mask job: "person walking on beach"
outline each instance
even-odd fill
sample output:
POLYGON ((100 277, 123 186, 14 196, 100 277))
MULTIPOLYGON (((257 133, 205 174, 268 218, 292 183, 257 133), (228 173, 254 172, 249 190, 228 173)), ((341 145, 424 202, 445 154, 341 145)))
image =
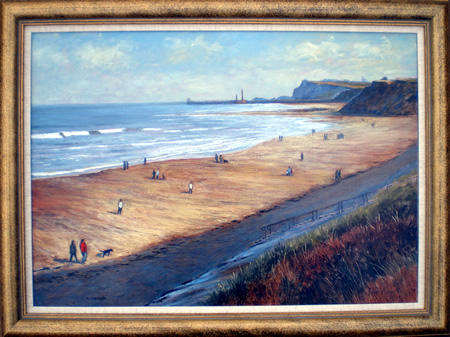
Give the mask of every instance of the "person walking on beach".
POLYGON ((145 156, 144 159, 144 165, 146 165, 146 161, 147 161, 145 156))
POLYGON ((126 161, 124 161, 123 164, 123 170, 126 170, 126 161))
POLYGON ((223 158, 222 153, 219 157, 219 161, 222 165, 223 161, 223 158))
POLYGON ((123 206, 123 202, 121 198, 118 203, 118 209, 117 214, 120 215, 121 215, 122 210, 123 206))
POLYGON ((74 257, 76 262, 78 263, 78 260, 76 254, 76 250, 75 241, 73 240, 71 241, 70 250, 70 257, 69 262, 72 262, 72 258, 74 257))
POLYGON ((301 154, 301 161, 303 161, 304 157, 303 151, 301 154))
POLYGON ((191 180, 188 187, 189 188, 189 192, 187 193, 192 194, 193 192, 193 183, 191 180))
POLYGON ((81 263, 84 264, 86 262, 87 258, 87 247, 85 242, 83 238, 80 243, 80 250, 82 255, 82 259, 81 263))
POLYGON ((215 157, 216 164, 217 163, 219 163, 218 155, 216 152, 215 157))
POLYGON ((152 175, 152 179, 155 179, 156 174, 155 170, 153 170, 152 175))
POLYGON ((160 179, 159 178, 160 173, 159 169, 157 169, 156 174, 156 180, 160 179))

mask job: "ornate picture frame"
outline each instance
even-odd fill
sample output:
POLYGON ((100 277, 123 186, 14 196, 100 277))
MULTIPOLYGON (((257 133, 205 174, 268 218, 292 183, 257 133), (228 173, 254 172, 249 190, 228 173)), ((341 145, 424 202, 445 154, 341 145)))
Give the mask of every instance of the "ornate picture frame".
POLYGON ((340 335, 344 334, 371 335, 442 335, 449 333, 448 308, 449 290, 448 277, 448 164, 447 160, 448 58, 448 1, 417 2, 413 1, 377 2, 354 1, 313 3, 302 1, 287 2, 187 1, 118 2, 110 1, 91 2, 41 1, 3 1, 1 5, 1 124, 0 142, 1 150, 1 282, 1 335, 51 335, 84 334, 133 335, 141 334, 172 335, 193 335, 197 334, 220 335, 243 334, 292 335, 340 335), (114 313, 29 313, 26 306, 25 233, 25 202, 26 198, 24 156, 24 87, 24 53, 23 36, 26 26, 37 24, 57 25, 80 24, 119 24, 127 24, 204 24, 256 24, 275 25, 291 23, 319 25, 323 24, 386 25, 423 26, 426 76, 424 87, 427 116, 424 127, 426 152, 420 159, 426 169, 424 214, 427 224, 425 228, 425 301, 423 309, 341 312, 289 312, 275 313, 222 312, 162 313, 153 314, 139 313, 122 314, 114 313))

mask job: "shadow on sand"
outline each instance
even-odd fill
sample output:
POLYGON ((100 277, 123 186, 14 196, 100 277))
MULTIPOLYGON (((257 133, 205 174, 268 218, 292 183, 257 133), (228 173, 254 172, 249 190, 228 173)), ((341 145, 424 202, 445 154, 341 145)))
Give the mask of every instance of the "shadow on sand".
POLYGON ((60 263, 76 263, 81 264, 81 261, 70 261, 67 259, 62 259, 54 258, 53 262, 54 261, 60 263))

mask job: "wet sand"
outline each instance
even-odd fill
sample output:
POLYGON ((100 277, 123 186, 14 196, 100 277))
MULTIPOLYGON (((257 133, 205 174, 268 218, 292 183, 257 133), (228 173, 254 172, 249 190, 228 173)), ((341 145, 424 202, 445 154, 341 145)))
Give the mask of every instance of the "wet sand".
POLYGON ((45 268, 74 269, 84 269, 96 264, 113 265, 121 263, 119 257, 131 256, 156 247, 163 247, 165 243, 196 237, 214 229, 231 226, 253 214, 273 208, 287 200, 302 196, 320 187, 333 184, 335 170, 341 168, 343 179, 377 166, 395 157, 417 142, 417 117, 364 118, 358 117, 324 116, 320 118, 336 124, 334 128, 327 131, 330 140, 324 140, 322 133, 297 137, 284 137, 283 141, 273 139, 241 152, 225 155, 228 164, 217 164, 213 158, 176 160, 133 166, 125 171, 119 168, 77 176, 33 180, 33 271, 45 268), (76 263, 68 263, 70 241, 74 240, 79 243, 80 239, 86 239, 89 254, 87 267, 76 263), (152 169, 158 169, 166 176, 166 180, 151 180, 152 169), (116 214, 118 199, 123 199, 124 207, 121 215, 116 214), (112 256, 100 257, 99 251, 113 248, 112 256), (288 165, 293 168, 294 174, 291 178, 284 175, 288 165), (193 194, 187 194, 189 181, 193 181, 193 194), (338 133, 344 133, 345 139, 336 139, 338 133), (300 152, 304 152, 304 161, 300 160, 300 152))

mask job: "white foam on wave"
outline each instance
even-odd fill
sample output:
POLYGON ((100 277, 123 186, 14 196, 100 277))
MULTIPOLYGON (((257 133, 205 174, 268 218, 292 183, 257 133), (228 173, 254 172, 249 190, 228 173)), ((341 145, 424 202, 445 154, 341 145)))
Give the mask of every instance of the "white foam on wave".
POLYGON ((140 143, 132 143, 129 145, 137 147, 150 146, 157 144, 159 143, 156 142, 144 142, 140 143))
MULTIPOLYGON (((84 146, 76 146, 64 148, 67 150, 87 150, 97 148, 110 148, 119 147, 122 145, 88 145, 84 146)), ((60 151, 59 147, 52 150, 55 151, 60 151)))
POLYGON ((126 129, 124 128, 115 128, 113 129, 109 129, 99 130, 100 133, 105 133, 103 134, 112 133, 119 133, 124 131, 126 129))
POLYGON ((35 134, 30 137, 33 139, 55 139, 67 137, 76 136, 89 136, 89 131, 62 131, 60 132, 49 133, 39 134, 35 134))
POLYGON ((94 166, 90 167, 71 170, 62 171, 46 172, 32 173, 32 177, 49 177, 56 176, 71 175, 89 172, 92 171, 97 171, 109 168, 115 167, 119 167, 121 164, 109 164, 111 165, 94 166))
POLYGON ((191 129, 185 130, 189 132, 206 131, 210 129, 207 128, 193 128, 191 129))
POLYGON ((33 139, 53 139, 62 138, 62 136, 58 133, 47 133, 43 134, 35 134, 30 137, 33 139))
POLYGON ((89 131, 63 131, 62 134, 67 137, 74 136, 89 136, 89 131))
POLYGON ((127 129, 123 128, 111 128, 113 129, 108 129, 85 131, 65 131, 49 133, 37 134, 32 135, 31 138, 34 139, 55 139, 74 136, 88 136, 94 133, 107 134, 124 132, 127 129))

